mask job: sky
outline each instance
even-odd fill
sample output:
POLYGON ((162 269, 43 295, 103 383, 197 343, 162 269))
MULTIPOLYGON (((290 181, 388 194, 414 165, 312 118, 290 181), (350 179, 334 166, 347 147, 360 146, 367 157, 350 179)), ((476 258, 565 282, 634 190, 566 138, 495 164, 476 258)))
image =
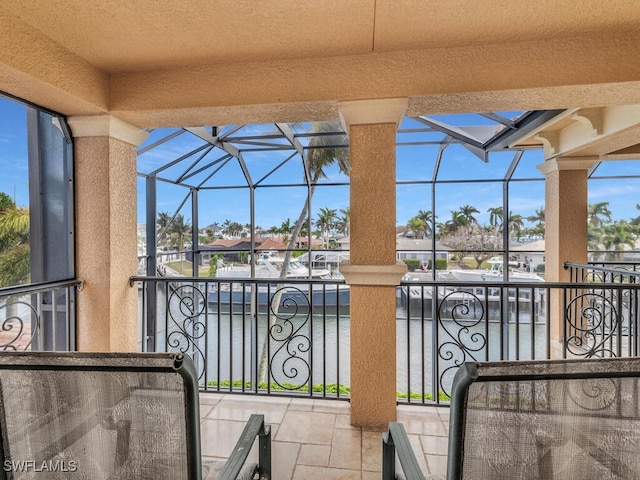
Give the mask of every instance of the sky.
MULTIPOLYGON (((488 209, 502 205, 503 187, 501 182, 513 158, 514 152, 498 152, 490 154, 489 162, 485 163, 460 146, 452 145, 445 150, 438 176, 443 182, 436 186, 436 206, 437 221, 444 222, 463 205, 473 205, 481 212, 476 215, 480 223, 489 223, 488 209), (492 179, 496 182, 471 182, 480 179, 492 179), (466 183, 449 183, 458 180, 466 183)), ((306 189, 300 186, 275 186, 286 184, 300 184, 303 177, 300 155, 296 155, 284 164, 280 164, 293 152, 247 152, 244 156, 252 180, 260 185, 256 190, 256 224, 264 228, 278 226, 288 218, 294 224, 306 199, 306 189), (265 176, 279 165, 275 173, 265 176)), ((14 198, 18 206, 28 206, 28 161, 25 107, 13 101, 0 97, 0 190, 14 198)), ((420 210, 434 210, 431 200, 431 185, 417 184, 432 179, 437 151, 437 146, 398 146, 397 151, 397 225, 403 225, 420 210)), ((640 200, 640 160, 603 162, 589 184, 589 203, 608 202, 614 219, 629 219, 640 215, 636 207, 640 200), (632 179, 597 179, 604 176, 639 176, 632 179)), ((509 210, 526 218, 544 205, 544 177, 535 167, 543 161, 542 151, 526 151, 509 185, 509 210)), ((229 220, 245 224, 250 222, 249 195, 247 188, 228 188, 201 192, 199 198, 200 227, 229 220)), ((349 201, 348 178, 335 167, 328 170, 328 177, 317 188, 312 201, 312 212, 314 221, 320 208, 347 209, 349 201)), ((203 143, 189 134, 183 134, 139 156, 138 171, 148 174, 203 143)), ((226 161, 220 154, 205 157, 207 162, 219 160, 215 168, 222 167, 207 184, 230 187, 247 185, 237 160, 226 161)), ((173 214, 188 194, 188 189, 163 182, 158 182, 157 210, 173 214)), ((145 204, 144 179, 138 178, 138 223, 145 223, 145 204)), ((196 157, 192 157, 160 174, 169 178, 177 178, 196 157)), ((234 135, 274 131, 274 125, 248 125, 234 135)), ((398 142, 412 142, 429 139, 427 134, 406 133, 398 135, 398 142)), ((451 124, 468 125, 470 116, 459 115, 439 118, 451 124)), ((152 132, 142 148, 167 134, 170 130, 152 132)), ((419 126, 414 120, 404 119, 399 131, 419 126)), ((191 221, 191 204, 188 200, 180 212, 191 221)), ((193 185, 203 181, 207 174, 203 172, 188 179, 193 185)), ((473 116, 473 122, 484 122, 481 116, 473 116)))

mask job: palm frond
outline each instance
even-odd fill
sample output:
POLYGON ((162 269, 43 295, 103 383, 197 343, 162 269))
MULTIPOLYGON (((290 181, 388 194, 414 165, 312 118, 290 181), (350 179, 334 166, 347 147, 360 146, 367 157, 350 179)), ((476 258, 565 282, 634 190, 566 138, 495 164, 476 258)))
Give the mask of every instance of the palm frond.
POLYGON ((30 276, 30 246, 27 244, 21 244, 8 249, 0 253, 0 287, 5 287, 27 283, 30 276))
POLYGON ((311 137, 306 154, 306 158, 314 179, 325 178, 324 168, 336 162, 341 173, 349 175, 349 148, 337 147, 335 145, 348 145, 348 137, 343 133, 336 133, 343 131, 340 122, 331 121, 329 122, 315 122, 312 127, 312 132, 318 134, 329 133, 334 135, 319 135, 311 137))
POLYGON ((30 216, 28 208, 22 207, 17 208, 15 207, 10 207, 0 212, 0 238, 18 235, 24 237, 29 235, 30 216))

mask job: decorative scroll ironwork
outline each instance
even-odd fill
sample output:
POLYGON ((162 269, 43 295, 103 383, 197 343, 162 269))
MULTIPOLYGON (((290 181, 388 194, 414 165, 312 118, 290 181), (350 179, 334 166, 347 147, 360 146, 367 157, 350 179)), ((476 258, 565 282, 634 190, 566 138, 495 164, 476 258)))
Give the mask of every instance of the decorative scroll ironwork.
POLYGON ((612 268, 605 271, 584 269, 582 271, 582 282, 587 283, 600 283, 604 284, 611 283, 615 284, 634 283, 635 278, 629 274, 632 273, 628 268, 621 267, 615 267, 617 268, 612 268))
POLYGON ((568 396, 576 405, 585 410, 596 411, 608 409, 615 402, 618 397, 618 389, 615 381, 610 378, 593 378, 589 379, 583 379, 579 381, 574 381, 568 382, 567 389, 568 396))
POLYGON ((450 398, 450 380, 461 365, 465 362, 471 360, 477 360, 474 354, 486 348, 488 342, 487 337, 475 328, 485 321, 485 305, 474 293, 453 291, 445 295, 438 304, 437 319, 441 330, 451 339, 438 343, 438 357, 443 360, 440 364, 440 373, 439 377, 440 389, 450 398), (444 315, 450 308, 450 318, 444 315))
POLYGON ((0 305, 0 312, 4 312, 4 316, 0 314, 0 318, 4 317, 0 327, 0 349, 6 351, 31 350, 33 341, 39 329, 40 323, 40 317, 35 307, 29 302, 10 297, 7 301, 0 305))
POLYGON ((618 333, 621 323, 620 313, 612 301, 603 294, 593 291, 577 295, 569 301, 565 310, 565 319, 569 328, 569 332, 565 340, 565 347, 572 355, 585 357, 600 356, 617 356, 612 347, 614 336, 618 333))
POLYGON ((310 360, 311 348, 311 339, 303 331, 309 325, 312 312, 311 303, 308 295, 297 287, 289 286, 279 286, 270 300, 269 308, 270 314, 269 341, 280 344, 271 355, 269 362, 269 371, 271 380, 284 390, 299 390, 309 383, 311 376, 311 364, 310 360), (278 377, 282 378, 281 373, 289 382, 279 381, 278 377), (300 322, 297 327, 294 322, 300 322), (281 372, 274 371, 279 368, 281 372))
POLYGON ((166 338, 167 346, 182 353, 189 354, 198 368, 198 380, 204 376, 206 358, 205 354, 200 348, 198 340, 204 338, 206 333, 206 325, 202 319, 206 318, 205 314, 206 306, 206 294, 198 288, 192 285, 183 285, 170 289, 171 292, 167 299, 167 309, 173 325, 168 328, 166 338))

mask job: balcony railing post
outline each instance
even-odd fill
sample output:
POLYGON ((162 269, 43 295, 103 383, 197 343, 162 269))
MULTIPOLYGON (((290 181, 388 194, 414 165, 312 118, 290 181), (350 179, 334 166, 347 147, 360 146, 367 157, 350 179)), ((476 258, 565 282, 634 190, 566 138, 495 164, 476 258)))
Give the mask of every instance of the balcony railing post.
POLYGON ((146 326, 144 342, 144 351, 151 352, 156 352, 157 320, 157 287, 158 285, 156 281, 143 282, 143 297, 146 303, 145 308, 146 314, 146 318, 143 320, 146 326))

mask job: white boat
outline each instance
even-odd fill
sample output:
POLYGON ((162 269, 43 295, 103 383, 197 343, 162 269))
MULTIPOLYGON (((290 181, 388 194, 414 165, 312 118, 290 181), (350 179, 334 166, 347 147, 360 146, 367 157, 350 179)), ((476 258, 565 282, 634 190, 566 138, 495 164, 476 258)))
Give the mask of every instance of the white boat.
MULTIPOLYGON (((491 265, 489 269, 454 269, 443 272, 447 274, 451 280, 470 282, 486 281, 493 282, 500 282, 504 281, 504 271, 502 258, 498 257, 493 257, 487 262, 491 265)), ((515 269, 520 265, 516 263, 509 263, 508 282, 544 282, 543 278, 532 272, 517 270, 515 269)))
MULTIPOLYGON (((311 272, 298 261, 291 259, 287 273, 286 278, 290 280, 300 280, 300 282, 279 285, 275 282, 281 279, 283 259, 275 256, 263 256, 257 260, 253 278, 271 279, 273 282, 257 284, 257 297, 258 307, 266 307, 272 300, 276 292, 281 291, 280 302, 281 308, 328 307, 345 307, 349 305, 350 295, 349 285, 335 282, 338 278, 332 276, 329 270, 323 269, 312 269, 311 272), (305 283, 301 280, 310 280, 314 283, 305 283)), ((254 283, 243 283, 242 279, 248 280, 252 278, 251 273, 251 266, 244 266, 220 267, 216 270, 216 278, 220 279, 220 283, 212 287, 208 294, 208 303, 214 305, 218 304, 231 305, 235 308, 241 308, 242 304, 247 305, 256 300, 250 291, 254 283)))
MULTIPOLYGON (((277 279, 282 278, 281 275, 284 259, 280 257, 263 255, 256 262, 254 278, 264 278, 277 279)), ((329 270, 325 269, 313 269, 309 275, 309 270, 296 259, 291 259, 289 265, 286 278, 293 279, 318 279, 329 280, 333 279, 329 270)), ((221 266, 217 268, 216 277, 223 278, 252 278, 251 273, 251 267, 248 265, 234 266, 221 266)))

